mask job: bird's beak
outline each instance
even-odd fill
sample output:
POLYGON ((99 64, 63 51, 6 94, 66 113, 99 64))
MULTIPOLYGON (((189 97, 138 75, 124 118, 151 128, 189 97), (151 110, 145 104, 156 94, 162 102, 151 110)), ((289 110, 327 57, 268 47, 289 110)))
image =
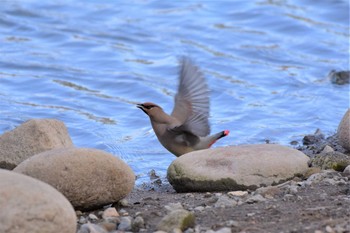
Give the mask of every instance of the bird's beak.
POLYGON ((137 104, 136 107, 140 109, 146 114, 148 115, 148 114, 145 109, 143 104, 137 104))

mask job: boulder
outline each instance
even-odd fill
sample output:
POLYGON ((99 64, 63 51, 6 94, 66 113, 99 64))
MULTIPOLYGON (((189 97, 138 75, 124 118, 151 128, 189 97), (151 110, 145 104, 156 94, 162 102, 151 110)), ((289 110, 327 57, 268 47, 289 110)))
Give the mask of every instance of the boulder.
POLYGON ((339 142, 339 143, 342 147, 348 151, 350 151, 350 110, 349 108, 343 117, 338 127, 338 133, 337 131, 339 142))
POLYGON ((64 194, 75 208, 85 210, 92 209, 116 202, 120 200, 130 193, 134 185, 135 179, 135 175, 129 166, 119 158, 101 150, 81 148, 64 148, 44 152, 31 157, 23 162, 14 169, 15 172, 22 173, 38 179, 51 185, 64 194))
POLYGON ((0 215, 0 232, 15 233, 19 232, 34 233, 48 233, 57 232, 76 233, 76 217, 74 209, 65 197, 55 189, 49 185, 45 183, 27 176, 3 169, 0 169, 0 204, 1 208, 0 215))
POLYGON ((293 178, 295 175, 302 174, 308 170, 308 157, 300 151, 284 146, 272 144, 263 144, 261 145, 244 145, 201 150, 188 153, 178 158, 169 166, 167 176, 170 183, 176 191, 181 192, 195 191, 196 192, 235 190, 240 190, 255 189, 260 187, 278 184, 293 178))
POLYGON ((6 132, 0 136, 0 168, 8 169, 12 169, 26 159, 38 153, 56 148, 68 147, 72 147, 73 144, 66 127, 63 122, 53 119, 33 119, 24 123, 13 130, 6 132))

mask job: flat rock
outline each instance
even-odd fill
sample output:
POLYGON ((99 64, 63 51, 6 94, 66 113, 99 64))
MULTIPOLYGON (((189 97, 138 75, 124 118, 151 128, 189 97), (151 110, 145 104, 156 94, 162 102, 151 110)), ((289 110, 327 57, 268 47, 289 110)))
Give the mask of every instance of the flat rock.
POLYGON ((6 132, 0 136, 0 168, 8 169, 12 169, 26 159, 38 153, 57 148, 70 147, 74 146, 66 128, 63 122, 53 119, 32 119, 22 124, 13 130, 6 132))
POLYGON ((55 189, 49 185, 45 183, 27 176, 3 169, 0 169, 0 204, 1 208, 0 215, 0 232, 14 233, 18 232, 33 233, 48 233, 57 232, 76 233, 76 217, 74 209, 65 197, 55 189))
POLYGON ((339 144, 348 151, 350 151, 350 110, 349 108, 343 117, 338 127, 338 133, 337 131, 339 142, 339 144))
POLYGON ((273 185, 281 183, 307 171, 308 167, 307 163, 309 159, 306 155, 299 151, 288 147, 274 144, 262 144, 260 145, 245 145, 217 148, 191 152, 180 157, 173 161, 169 167, 167 176, 170 183, 177 192, 186 192, 190 191, 201 192, 211 191, 244 190, 273 185))
POLYGON ((134 185, 135 179, 135 175, 129 166, 119 158, 101 150, 81 148, 67 148, 63 149, 57 149, 41 153, 31 157, 20 164, 13 171, 25 174, 43 181, 51 185, 65 195, 75 208, 84 210, 97 208, 120 200, 130 193, 134 185))

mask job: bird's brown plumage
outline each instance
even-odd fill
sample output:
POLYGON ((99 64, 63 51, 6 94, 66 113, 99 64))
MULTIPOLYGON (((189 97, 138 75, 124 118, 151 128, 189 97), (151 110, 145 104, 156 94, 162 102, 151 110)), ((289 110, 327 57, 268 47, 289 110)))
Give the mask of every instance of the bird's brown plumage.
POLYGON ((213 135, 209 135, 210 131, 210 126, 208 121, 210 108, 209 91, 206 81, 202 73, 196 65, 188 58, 185 57, 180 60, 181 65, 178 90, 175 99, 175 105, 171 115, 166 114, 161 107, 153 103, 147 102, 136 106, 144 111, 149 117, 155 133, 158 139, 164 147, 177 156, 196 150, 209 148, 215 141, 224 136, 228 135, 228 130, 223 131, 213 135))

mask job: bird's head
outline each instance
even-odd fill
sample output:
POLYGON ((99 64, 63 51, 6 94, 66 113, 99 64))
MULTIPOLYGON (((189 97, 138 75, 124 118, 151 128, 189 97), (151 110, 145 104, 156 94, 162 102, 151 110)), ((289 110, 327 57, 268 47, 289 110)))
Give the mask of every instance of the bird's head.
POLYGON ((146 103, 138 104, 137 103, 137 107, 141 109, 143 112, 149 116, 151 120, 156 121, 162 121, 165 113, 164 113, 163 109, 159 106, 153 103, 149 102, 144 102, 146 103))

